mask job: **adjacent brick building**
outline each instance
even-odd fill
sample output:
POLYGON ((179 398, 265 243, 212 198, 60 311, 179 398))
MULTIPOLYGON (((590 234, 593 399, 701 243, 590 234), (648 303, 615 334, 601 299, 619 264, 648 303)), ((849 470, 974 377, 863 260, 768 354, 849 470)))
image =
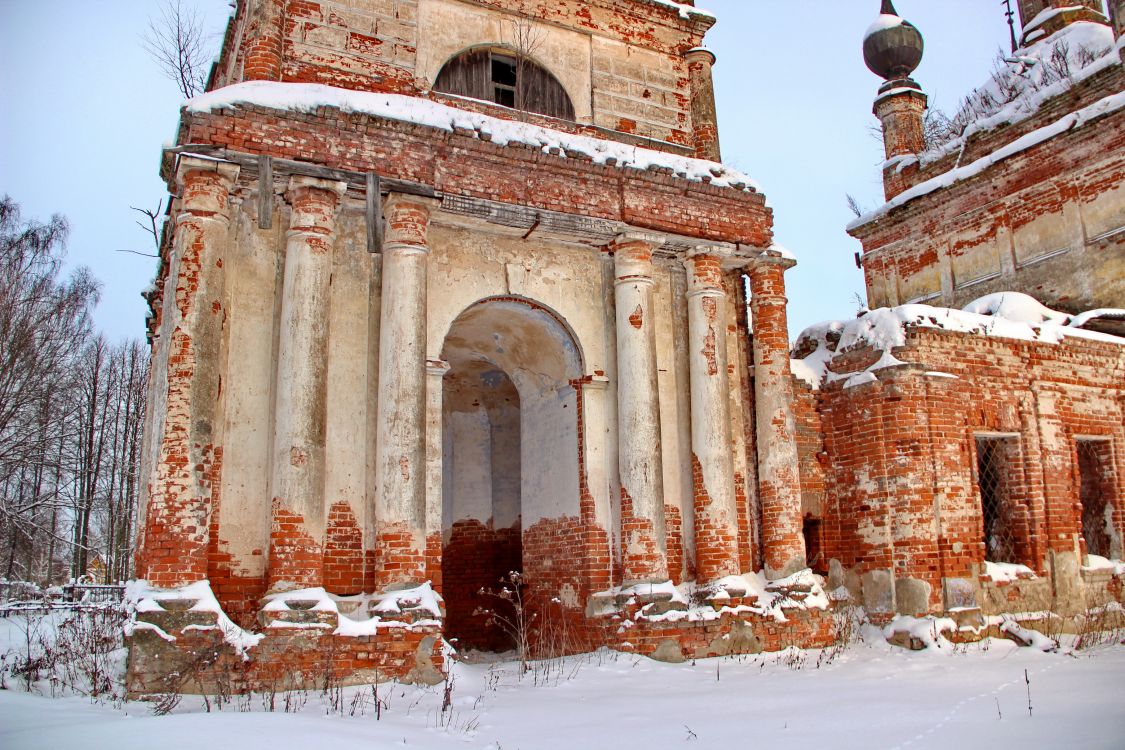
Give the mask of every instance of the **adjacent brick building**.
MULTIPOLYGON (((575 651, 605 644, 668 660, 828 643, 835 637, 829 598, 810 566, 827 575, 836 600, 863 600, 872 616, 1006 610, 993 585, 981 583, 986 543, 973 461, 1024 466, 1011 559, 1044 576, 1015 584, 1030 591, 1069 564, 1075 582, 1097 577, 1101 599, 1113 596, 1114 575, 1079 573, 1083 551, 1077 488, 1054 469, 1075 466, 1087 494, 1105 498, 1104 556, 1120 556, 1123 350, 1114 339, 1075 333, 1053 345, 1036 332, 1012 341, 903 324, 893 354, 909 364, 866 372, 885 357, 872 336, 830 354, 810 336, 824 371, 810 379, 807 361, 792 376, 783 272, 795 262, 772 243, 772 213, 750 179, 721 165, 711 72, 716 57, 701 45, 715 19, 692 4, 657 0, 323 0, 238 1, 208 91, 184 107, 176 146, 165 151, 164 172, 173 194, 151 320, 153 372, 143 468, 147 489, 139 554, 138 621, 131 640, 130 690, 205 689, 226 678, 243 687, 303 685, 322 680, 441 679, 443 637, 460 649, 502 650, 514 643, 497 619, 524 611, 537 652, 575 651)), ((910 237, 919 208, 909 201, 853 231, 877 237, 910 237)), ((1098 122, 1066 148, 1089 156, 1117 137, 1098 122)), ((869 257, 899 256, 872 240, 869 257)))
MULTIPOLYGON (((901 71, 882 86, 874 108, 883 123, 887 157, 883 170, 887 204, 852 223, 848 231, 862 242, 869 307, 880 308, 855 321, 809 329, 794 354, 815 365, 805 376, 820 391, 803 395, 815 400, 826 457, 825 490, 815 516, 824 558, 833 561, 833 576, 861 594, 869 613, 886 617, 952 611, 971 619, 1013 611, 1053 611, 1066 617, 1120 598, 1120 579, 1095 564, 1100 557, 1121 559, 1125 463, 1125 355, 1119 335, 1125 330, 1125 69, 1121 66, 1119 34, 1107 22, 1099 2, 1072 3, 1031 0, 1019 3, 1023 45, 954 119, 957 131, 934 143, 922 87, 901 71), (993 563, 1023 565, 1015 581, 993 563)), ((883 27, 895 26, 895 15, 884 15, 883 27)))

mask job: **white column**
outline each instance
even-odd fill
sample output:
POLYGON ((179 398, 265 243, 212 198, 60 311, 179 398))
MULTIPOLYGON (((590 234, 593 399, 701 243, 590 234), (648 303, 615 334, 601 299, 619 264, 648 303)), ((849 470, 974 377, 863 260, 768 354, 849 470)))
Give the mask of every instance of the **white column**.
POLYGON ((273 507, 269 578, 271 591, 322 586, 322 560, 326 515, 323 491, 324 483, 327 352, 329 285, 332 267, 332 246, 340 197, 346 190, 346 184, 307 177, 292 177, 287 195, 292 209, 285 256, 277 371, 271 487, 273 507))
POLYGON ((376 462, 377 483, 376 532, 378 555, 376 582, 380 588, 401 588, 422 584, 426 579, 426 435, 427 229, 434 200, 392 193, 385 205, 386 227, 383 249, 376 462))
POLYGON ((696 543, 697 576, 700 583, 707 583, 740 573, 738 549, 738 520, 733 472, 728 365, 726 344, 727 300, 722 277, 722 259, 725 253, 719 248, 704 246, 690 254, 686 263, 688 274, 689 369, 690 374, 694 504, 696 543))
POLYGON ((427 361, 426 420, 426 517, 428 576, 440 592, 440 564, 442 549, 443 515, 443 439, 443 380, 451 366, 443 360, 427 361))
POLYGON ((638 234, 625 234, 615 243, 615 294, 618 388, 619 467, 621 483, 621 527, 624 586, 668 581, 664 512, 663 474, 656 346, 656 327, 653 309, 653 251, 663 240, 638 234))

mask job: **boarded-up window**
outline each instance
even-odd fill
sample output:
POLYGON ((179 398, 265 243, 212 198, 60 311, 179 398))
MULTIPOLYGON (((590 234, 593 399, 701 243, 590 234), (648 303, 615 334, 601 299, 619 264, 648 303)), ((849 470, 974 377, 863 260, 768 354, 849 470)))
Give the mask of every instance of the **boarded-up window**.
POLYGON ((562 119, 574 120, 574 107, 564 88, 552 74, 525 57, 501 50, 479 49, 462 53, 447 63, 439 74, 434 85, 436 91, 488 101, 504 106, 562 119))

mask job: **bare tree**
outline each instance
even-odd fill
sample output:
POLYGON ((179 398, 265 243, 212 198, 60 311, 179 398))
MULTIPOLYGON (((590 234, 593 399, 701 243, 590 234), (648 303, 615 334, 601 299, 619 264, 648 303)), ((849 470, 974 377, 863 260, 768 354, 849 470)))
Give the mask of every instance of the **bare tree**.
POLYGON ((517 70, 515 92, 515 109, 522 112, 528 109, 529 86, 533 86, 531 73, 536 68, 534 58, 543 45, 546 39, 545 27, 537 23, 524 2, 521 2, 517 15, 509 21, 511 40, 510 44, 515 53, 517 70))
POLYGON ((202 21, 196 9, 186 5, 182 0, 162 0, 158 15, 150 17, 147 31, 142 40, 144 48, 157 63, 168 78, 174 81, 185 98, 192 98, 205 90, 210 62, 207 52, 207 36, 204 31, 202 21))
POLYGON ((0 541, 7 556, 5 576, 28 575, 42 558, 40 551, 43 541, 55 539, 65 478, 60 467, 73 417, 71 394, 74 384, 74 360, 90 334, 89 311, 97 299, 98 285, 86 269, 79 269, 64 278, 61 269, 67 226, 62 217, 53 217, 48 224, 22 221, 17 204, 6 197, 0 199, 0 541))
POLYGON ((97 284, 84 268, 63 277, 61 267, 67 223, 58 216, 46 224, 21 221, 17 204, 7 198, 0 199, 0 574, 7 578, 54 583, 59 574, 77 577, 90 571, 90 562, 99 556, 105 563, 105 581, 127 579, 135 540, 135 512, 139 492, 137 472, 149 366, 149 349, 137 340, 110 345, 102 336, 92 336, 89 313, 97 298, 97 284))

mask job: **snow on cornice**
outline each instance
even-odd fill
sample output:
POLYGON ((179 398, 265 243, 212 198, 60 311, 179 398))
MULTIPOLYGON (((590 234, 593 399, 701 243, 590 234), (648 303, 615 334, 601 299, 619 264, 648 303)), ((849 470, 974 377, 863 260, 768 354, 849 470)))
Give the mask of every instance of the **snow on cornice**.
POLYGON ((236 84, 203 94, 186 102, 185 110, 196 114, 247 104, 276 110, 309 113, 324 107, 424 126, 448 132, 459 131, 475 132, 500 147, 517 143, 566 158, 567 153, 581 154, 597 164, 644 171, 653 168, 663 168, 684 179, 747 192, 761 192, 758 184, 746 175, 719 163, 657 151, 614 141, 567 133, 523 122, 497 118, 448 106, 424 98, 384 93, 360 92, 317 84, 287 83, 255 81, 236 84))
MULTIPOLYGON (((907 330, 911 328, 931 328, 984 336, 1057 344, 1068 338, 1077 338, 1125 346, 1125 339, 1108 334, 1080 328, 1095 318, 1125 319, 1125 310, 1105 309, 1074 316, 1048 308, 1026 294, 1015 292, 1002 292, 985 296, 958 310, 915 304, 872 310, 851 321, 829 321, 811 326, 801 333, 795 347, 802 351, 815 342, 816 348, 800 359, 792 359, 792 373, 815 389, 824 384, 845 381, 844 388, 875 381, 875 372, 885 368, 906 364, 894 356, 893 350, 906 344, 907 330), (839 355, 863 345, 883 354, 876 363, 861 372, 834 373, 829 365, 839 355)), ((949 376, 945 373, 926 373, 933 376, 949 376)))
POLYGON ((689 5, 671 0, 643 0, 651 4, 661 6, 676 10, 683 19, 688 20, 693 16, 715 20, 716 16, 712 12, 689 5))
POLYGON ((847 231, 853 231, 882 218, 894 210, 918 198, 948 187, 980 174, 990 167, 1069 131, 1083 126, 1092 121, 1125 107, 1125 92, 1119 92, 1069 114, 1050 124, 1032 132, 965 166, 956 168, 923 182, 900 194, 877 209, 862 216, 848 224, 847 231))
POLYGON ((1023 31, 1025 35, 1029 34, 1032 30, 1036 29, 1050 20, 1060 15, 1067 13, 1085 10, 1092 10, 1088 6, 1080 5, 1074 5, 1070 6, 1045 9, 1038 14, 1024 27, 1023 31))

